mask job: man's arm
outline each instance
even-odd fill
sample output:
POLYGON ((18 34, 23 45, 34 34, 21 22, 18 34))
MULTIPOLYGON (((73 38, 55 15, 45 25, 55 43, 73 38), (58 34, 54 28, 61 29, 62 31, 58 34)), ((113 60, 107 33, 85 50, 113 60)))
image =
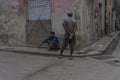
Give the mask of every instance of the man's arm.
POLYGON ((50 37, 46 38, 43 42, 43 43, 47 43, 49 41, 50 37))
POLYGON ((70 36, 73 37, 73 34, 74 36, 77 29, 77 23, 75 23, 73 31, 70 33, 70 36))
POLYGON ((77 22, 74 26, 74 28, 72 34, 74 35, 76 33, 77 27, 77 22))

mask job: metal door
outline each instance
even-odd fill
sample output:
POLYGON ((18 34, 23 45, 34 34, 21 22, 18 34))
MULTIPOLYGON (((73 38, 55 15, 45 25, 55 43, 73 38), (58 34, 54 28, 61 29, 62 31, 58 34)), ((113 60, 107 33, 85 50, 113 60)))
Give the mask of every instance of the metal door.
POLYGON ((50 7, 51 3, 50 5, 51 1, 49 0, 28 0, 28 5, 27 20, 27 26, 26 30, 27 34, 27 43, 31 45, 40 45, 44 38, 48 36, 49 36, 49 35, 51 28, 51 21, 50 14, 51 16, 50 11, 50 7))

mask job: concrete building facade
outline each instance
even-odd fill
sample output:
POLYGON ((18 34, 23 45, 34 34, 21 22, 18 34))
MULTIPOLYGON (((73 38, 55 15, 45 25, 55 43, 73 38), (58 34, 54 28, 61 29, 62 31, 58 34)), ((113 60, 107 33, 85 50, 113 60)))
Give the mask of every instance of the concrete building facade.
MULTIPOLYGON (((106 30, 105 22, 109 22, 104 20, 108 19, 106 15, 104 14, 109 12, 105 12, 105 11, 108 6, 106 8, 105 1, 106 0, 1 0, 0 3, 0 14, 1 12, 0 19, 1 22, 0 27, 0 45, 21 46, 33 46, 40 45, 45 37, 49 36, 50 31, 55 31, 55 32, 58 37, 60 41, 60 43, 62 43, 63 35, 64 35, 64 31, 62 26, 62 22, 65 17, 66 17, 66 13, 69 11, 73 12, 74 16, 74 17, 77 21, 78 28, 76 33, 77 39, 76 49, 80 49, 92 44, 96 41, 100 39, 105 35, 106 31, 109 32, 109 31, 112 32, 113 31, 112 28, 106 30)), ((107 0, 107 4, 108 4, 110 0, 107 0)), ((112 22, 113 19, 111 17, 111 22, 112 22)), ((112 16, 112 12, 111 14, 108 16, 112 16)), ((113 6, 110 3, 111 7, 113 6)), ((111 25, 111 23, 110 23, 107 24, 111 25)))
POLYGON ((24 0, 0 0, 0 45, 4 45, 2 46, 6 45, 21 46, 23 46, 25 43, 25 36, 26 38, 25 33, 26 20, 25 9, 24 0))
POLYGON ((110 1, 106 0, 106 20, 105 24, 106 28, 106 34, 108 34, 114 31, 115 29, 114 24, 115 26, 115 15, 114 17, 115 11, 112 9, 114 8, 114 4, 113 0, 108 0, 110 1))
MULTIPOLYGON (((64 31, 61 24, 62 20, 62 18, 64 18, 68 10, 72 11, 74 14, 74 16, 78 23, 78 27, 76 35, 77 35, 77 49, 82 48, 91 44, 103 37, 105 34, 105 0, 71 0, 71 4, 70 5, 68 4, 67 6, 67 2, 70 2, 70 0, 68 1, 66 0, 66 3, 65 3, 65 0, 60 0, 60 2, 59 3, 55 2, 57 3, 54 2, 54 4, 58 4, 57 5, 53 7, 52 18, 52 30, 56 32, 57 32, 57 36, 58 34, 61 39, 62 37, 64 33, 63 33, 64 31), (64 3, 66 4, 65 6, 64 3)), ((54 1, 56 0, 52 0, 54 1)))

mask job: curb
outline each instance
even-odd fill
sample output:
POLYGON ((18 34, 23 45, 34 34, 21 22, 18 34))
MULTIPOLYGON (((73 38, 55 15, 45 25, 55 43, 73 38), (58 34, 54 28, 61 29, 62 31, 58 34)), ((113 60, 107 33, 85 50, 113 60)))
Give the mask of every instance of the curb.
POLYGON ((118 32, 114 37, 114 39, 113 37, 109 44, 103 52, 103 54, 112 54, 112 53, 116 47, 117 44, 120 38, 120 32, 118 32))
MULTIPOLYGON (((56 57, 59 55, 58 52, 56 54, 52 52, 48 53, 42 52, 36 52, 32 51, 34 52, 28 51, 24 51, 11 49, 0 49, 0 51, 14 52, 15 53, 24 54, 37 55, 43 56, 56 57)), ((79 57, 77 58, 81 57, 79 58, 83 57, 87 57, 100 55, 101 53, 87 54, 86 53, 78 54, 77 55, 76 51, 74 55, 73 53, 73 57, 79 57)), ((64 54, 63 52, 63 56, 65 57, 69 57, 69 53, 64 54)))
MULTIPOLYGON (((102 47, 99 48, 95 50, 89 51, 91 48, 91 46, 94 46, 94 44, 89 47, 88 47, 85 49, 79 51, 75 51, 75 54, 72 55, 75 57, 87 57, 101 55, 110 53, 109 54, 113 53, 112 52, 115 48, 115 47, 117 44, 120 37, 120 35, 119 37, 120 32, 117 32, 113 35, 108 35, 106 36, 111 38, 109 39, 110 38, 105 38, 110 40, 107 41, 107 44, 102 47)), ((34 50, 35 51, 29 50, 21 50, 23 49, 20 50, 16 48, 18 47, 12 48, 9 47, 9 48, 4 47, 3 49, 1 46, 0 51, 5 51, 18 53, 23 54, 37 55, 46 56, 54 56, 55 57, 59 55, 59 51, 57 52, 47 51, 43 51, 39 49, 36 50, 38 51, 34 50)), ((68 57, 69 56, 69 52, 65 52, 63 53, 64 57, 68 57)), ((103 37, 101 40, 104 39, 103 37)))
POLYGON ((98 53, 98 55, 100 55, 111 54, 114 50, 119 40, 120 36, 120 32, 115 32, 112 34, 110 34, 104 37, 100 40, 96 42, 92 45, 86 48, 84 48, 84 49, 77 52, 78 54, 82 53, 86 53, 88 54, 91 53, 89 54, 93 53, 96 54, 94 53, 98 53), (113 34, 114 34, 114 35, 113 36, 113 34), (97 49, 97 47, 98 47, 98 48, 97 49))

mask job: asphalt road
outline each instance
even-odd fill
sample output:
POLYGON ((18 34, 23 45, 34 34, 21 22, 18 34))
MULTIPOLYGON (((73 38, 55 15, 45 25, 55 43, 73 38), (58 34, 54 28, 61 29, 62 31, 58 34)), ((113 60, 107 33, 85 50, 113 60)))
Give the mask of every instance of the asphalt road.
MULTIPOLYGON (((95 59, 91 57, 77 58, 72 59, 74 60, 70 60, 66 57, 61 58, 63 59, 59 59, 56 57, 52 57, 44 56, 32 55, 8 52, 6 52, 0 51, 0 80, 120 80, 120 66, 115 65, 111 63, 109 63, 105 61, 95 59)), ((112 53, 115 53, 111 56, 117 57, 119 58, 120 56, 119 51, 120 53, 120 41, 115 51, 112 53)))

